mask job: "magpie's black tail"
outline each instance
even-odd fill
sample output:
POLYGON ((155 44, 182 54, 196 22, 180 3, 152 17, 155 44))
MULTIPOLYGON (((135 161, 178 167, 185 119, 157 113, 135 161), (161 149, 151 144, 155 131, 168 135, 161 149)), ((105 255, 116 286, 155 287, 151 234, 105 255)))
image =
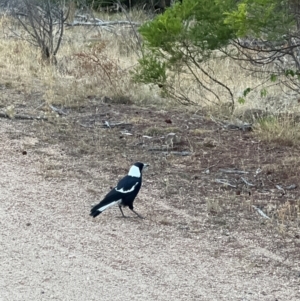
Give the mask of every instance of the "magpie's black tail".
POLYGON ((93 216, 94 218, 104 211, 105 210, 110 207, 118 203, 120 201, 112 201, 111 198, 105 198, 97 205, 96 205, 91 209, 90 216, 93 216))
POLYGON ((98 210, 101 208, 101 205, 99 204, 95 206, 91 209, 90 216, 92 216, 94 218, 101 214, 103 212, 98 210))

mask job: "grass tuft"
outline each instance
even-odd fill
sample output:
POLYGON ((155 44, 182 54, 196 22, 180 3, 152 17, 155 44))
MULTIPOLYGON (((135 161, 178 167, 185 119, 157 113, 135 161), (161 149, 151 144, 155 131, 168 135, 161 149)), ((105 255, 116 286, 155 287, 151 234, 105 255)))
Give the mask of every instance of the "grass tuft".
POLYGON ((258 120, 254 127, 256 135, 262 140, 271 143, 275 143, 284 146, 291 146, 298 145, 300 140, 300 124, 294 122, 291 118, 287 116, 281 118, 277 116, 268 116, 258 120))

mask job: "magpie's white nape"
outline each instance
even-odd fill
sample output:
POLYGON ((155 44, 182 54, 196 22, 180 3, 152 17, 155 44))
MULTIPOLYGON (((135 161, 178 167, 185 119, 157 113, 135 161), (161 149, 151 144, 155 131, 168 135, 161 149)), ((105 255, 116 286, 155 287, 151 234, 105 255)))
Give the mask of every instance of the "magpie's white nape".
POLYGON ((138 162, 132 165, 128 173, 124 178, 119 181, 118 185, 111 190, 104 198, 102 201, 91 209, 90 215, 95 218, 97 216, 105 210, 114 205, 118 205, 123 217, 125 217, 122 208, 128 206, 131 211, 135 213, 139 218, 144 218, 135 211, 133 206, 133 202, 137 195, 141 187, 142 181, 142 172, 148 168, 149 164, 138 162))

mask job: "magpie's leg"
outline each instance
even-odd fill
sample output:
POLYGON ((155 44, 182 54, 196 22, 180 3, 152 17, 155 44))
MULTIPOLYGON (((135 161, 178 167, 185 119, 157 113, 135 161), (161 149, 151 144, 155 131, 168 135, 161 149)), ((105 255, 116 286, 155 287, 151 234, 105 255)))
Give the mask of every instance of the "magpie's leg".
POLYGON ((122 209, 120 205, 119 204, 119 208, 121 212, 123 217, 126 218, 126 216, 124 214, 122 209))
POLYGON ((144 217, 143 217, 136 212, 135 210, 130 208, 130 210, 136 214, 139 218, 144 219, 144 217))

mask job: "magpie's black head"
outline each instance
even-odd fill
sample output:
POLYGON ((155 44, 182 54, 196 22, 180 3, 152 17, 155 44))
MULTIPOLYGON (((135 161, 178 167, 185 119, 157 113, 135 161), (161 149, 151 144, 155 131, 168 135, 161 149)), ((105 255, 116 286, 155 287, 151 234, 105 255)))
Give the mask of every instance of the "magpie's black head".
POLYGON ((133 165, 139 168, 140 172, 144 171, 142 170, 145 169, 150 165, 148 164, 143 163, 139 162, 137 162, 133 165))

